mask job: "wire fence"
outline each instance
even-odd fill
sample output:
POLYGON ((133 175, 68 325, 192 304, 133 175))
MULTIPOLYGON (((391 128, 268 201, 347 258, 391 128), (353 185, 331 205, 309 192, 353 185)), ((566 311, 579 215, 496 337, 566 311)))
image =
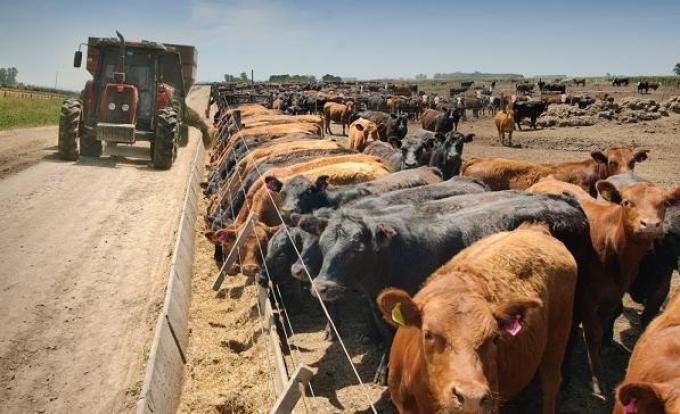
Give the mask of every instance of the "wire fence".
MULTIPOLYGON (((272 398, 276 401, 270 412, 283 413, 292 412, 294 406, 306 413, 316 411, 315 403, 307 398, 307 391, 313 399, 316 394, 309 377, 315 372, 303 364, 299 350, 295 343, 295 332, 292 320, 286 308, 284 296, 276 283, 271 279, 265 256, 267 247, 254 230, 256 218, 246 192, 245 186, 241 185, 238 191, 242 192, 245 201, 242 207, 251 213, 241 227, 235 243, 224 262, 213 288, 218 289, 228 269, 237 257, 242 264, 240 250, 246 238, 254 235, 259 255, 263 265, 263 271, 267 281, 266 286, 261 286, 258 304, 258 315, 261 321, 260 330, 261 337, 270 336, 267 349, 268 374, 271 379, 275 393, 272 398), (290 361, 285 361, 283 347, 288 351, 290 361)), ((314 286, 311 274, 275 200, 267 188, 262 188, 266 193, 303 269, 307 279, 313 290, 329 326, 335 335, 359 387, 363 399, 373 413, 377 413, 346 345, 337 329, 336 324, 314 286)), ((229 115, 235 112, 231 105, 232 100, 217 92, 213 98, 223 116, 218 127, 217 148, 225 146, 233 136, 230 130, 239 136, 245 150, 242 156, 236 158, 236 164, 248 160, 252 163, 259 179, 264 181, 264 176, 247 143, 242 134, 237 134, 241 131, 240 116, 235 116, 236 122, 232 122, 229 115)), ((217 197, 218 201, 217 209, 222 212, 223 202, 228 197, 232 218, 237 215, 233 208, 232 187, 235 183, 245 183, 239 167, 233 167, 232 176, 226 177, 217 197)))

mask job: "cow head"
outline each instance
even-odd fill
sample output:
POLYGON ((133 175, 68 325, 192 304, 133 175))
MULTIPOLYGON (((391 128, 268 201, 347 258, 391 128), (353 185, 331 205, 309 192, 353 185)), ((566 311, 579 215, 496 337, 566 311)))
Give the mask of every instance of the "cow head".
POLYGON ((391 114, 390 117, 391 117, 390 121, 393 125, 391 133, 401 138, 405 137, 407 130, 408 119, 405 115, 401 115, 391 114))
POLYGON ((647 181, 635 182, 622 189, 618 189, 615 184, 605 180, 601 180, 596 183, 596 189, 602 198, 621 207, 622 220, 625 232, 637 239, 649 240, 654 238, 662 232, 662 226, 667 206, 680 207, 680 187, 664 195, 660 189, 647 181))
POLYGON ((620 385, 616 393, 617 399, 614 413, 619 414, 646 413, 671 413, 680 412, 680 399, 676 388, 666 383, 638 382, 620 385))
POLYGON ((636 151, 630 147, 625 146, 623 147, 611 147, 605 150, 605 152, 599 151, 595 151, 591 152, 591 157, 598 163, 606 168, 606 177, 634 170, 636 163, 641 162, 647 159, 649 150, 647 149, 640 149, 636 151))
POLYGON ((376 300, 385 320, 395 326, 417 329, 419 335, 412 339, 422 351, 419 363, 425 364, 430 391, 440 412, 465 412, 486 413, 497 412, 498 402, 493 397, 498 390, 497 363, 499 348, 521 334, 529 309, 543 305, 540 300, 529 298, 519 298, 499 303, 490 303, 480 295, 472 292, 461 292, 446 285, 448 278, 444 277, 427 284, 413 299, 403 290, 389 288, 380 293, 376 300))
POLYGON ((453 177, 451 176, 459 175, 462 162, 462 155, 464 144, 472 141, 475 135, 471 133, 467 134, 464 134, 452 131, 448 133, 441 149, 444 151, 444 165, 442 171, 444 171, 444 180, 453 177))
POLYGON ((299 235, 301 231, 295 227, 287 229, 281 226, 272 236, 268 244, 266 253, 264 263, 268 271, 268 276, 276 283, 286 280, 290 277, 290 267, 295 261, 297 257, 294 246, 298 248, 298 250, 302 248, 302 243, 299 235))
POLYGON ((397 234, 396 230, 388 224, 380 222, 367 221, 362 216, 340 211, 330 219, 319 239, 319 246, 323 259, 318 278, 314 279, 312 292, 323 300, 331 302, 339 300, 349 288, 353 287, 360 280, 368 275, 375 275, 379 273, 379 267, 380 254, 392 241, 397 234))
POLYGON ((428 163, 433 149, 436 145, 437 141, 444 142, 445 136, 440 133, 436 133, 432 136, 422 137, 407 137, 401 140, 400 148, 402 153, 402 169, 408 169, 415 168, 428 163))
POLYGON ((309 213, 328 204, 327 191, 329 176, 325 175, 318 176, 316 180, 312 181, 301 175, 297 175, 280 188, 280 192, 282 200, 281 211, 287 223, 292 213, 301 213, 299 214, 309 213))
MULTIPOLYGON (((228 274, 235 274, 239 269, 245 276, 254 276, 259 270, 262 264, 263 256, 266 252, 268 241, 278 227, 271 227, 261 223, 255 223, 253 231, 246 239, 239 252, 240 265, 236 265, 229 269, 228 274)), ((230 225, 228 228, 222 229, 212 234, 213 241, 222 245, 224 255, 228 254, 235 245, 239 230, 230 225)))
MULTIPOLYGON (((379 135, 378 128, 376 124, 372 122, 366 122, 365 124, 357 123, 353 124, 354 128, 362 134, 363 138, 363 142, 366 143, 370 140, 377 141, 379 140, 379 135)), ((363 148, 358 148, 359 152, 363 150, 363 148)))

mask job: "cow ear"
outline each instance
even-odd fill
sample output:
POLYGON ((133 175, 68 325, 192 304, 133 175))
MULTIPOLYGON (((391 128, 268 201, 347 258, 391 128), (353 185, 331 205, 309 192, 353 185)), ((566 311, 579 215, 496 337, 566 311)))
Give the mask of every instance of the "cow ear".
POLYGON ((470 143, 468 142, 472 142, 475 136, 475 134, 473 133, 467 133, 469 134, 464 134, 463 138, 463 142, 470 143))
POLYGON ((236 236, 236 233, 232 230, 226 229, 222 229, 215 232, 214 236, 215 242, 227 242, 235 240, 236 236))
POLYGON ((266 187, 271 191, 278 192, 280 191, 283 185, 283 183, 275 177, 271 176, 269 176, 264 179, 266 187))
POLYGON ((665 199, 666 202, 668 206, 675 207, 680 207, 680 187, 676 187, 675 189, 666 194, 665 199))
POLYGON ((328 182, 329 176, 327 175, 322 175, 317 178, 315 185, 315 187, 317 191, 321 191, 325 190, 328 186, 328 182))
POLYGON ((364 129, 363 125, 360 123, 355 123, 354 126, 358 131, 363 131, 364 129))
POLYGON ((526 316, 526 312, 532 308, 542 306, 542 301, 532 298, 520 298, 513 300, 500 303, 494 306, 492 310, 494 317, 498 322, 499 328, 513 336, 517 335, 522 330, 522 326, 526 316))
POLYGON ((616 187, 611 183, 607 181, 603 180, 599 180, 596 184, 597 191, 603 199, 612 203, 619 204, 622 202, 622 197, 620 193, 616 187))
POLYGON ((616 394, 619 401, 624 407, 624 413, 661 413, 665 412, 665 405, 663 397, 663 390, 657 384, 642 382, 625 384, 619 387, 616 394))
POLYGON ((379 223, 376 227, 375 232, 376 239, 379 244, 383 245, 390 241, 397 233, 395 229, 388 225, 383 223, 379 223))
POLYGON ((640 149, 642 150, 638 150, 634 155, 634 159, 636 162, 640 162, 644 161, 648 159, 648 152, 651 150, 647 149, 640 149))
POLYGON ((598 163, 604 164, 606 165, 608 161, 606 155, 601 151, 597 150, 591 152, 591 158, 592 158, 598 163))
POLYGON ((387 288, 378 295, 377 303, 385 320, 390 324, 396 327, 405 326, 410 326, 420 328, 421 324, 421 313, 417 306, 407 292, 400 289, 391 288, 387 288))

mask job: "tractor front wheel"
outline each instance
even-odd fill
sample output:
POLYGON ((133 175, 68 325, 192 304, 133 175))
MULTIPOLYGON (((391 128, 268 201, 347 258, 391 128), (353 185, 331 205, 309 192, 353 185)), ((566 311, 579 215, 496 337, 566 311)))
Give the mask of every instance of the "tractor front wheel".
POLYGON ((159 111, 157 118, 155 137, 152 147, 152 161, 154 168, 165 170, 170 169, 176 157, 178 146, 177 138, 178 122, 177 112, 171 107, 166 107, 159 111))
POLYGON ((80 154, 84 156, 95 157, 99 157, 102 155, 102 151, 103 147, 102 142, 96 139, 96 130, 91 130, 89 131, 83 131, 80 136, 80 154))
POLYGON ((82 105, 78 99, 68 98, 63 103, 61 108, 59 128, 58 139, 58 150, 59 158, 64 160, 73 161, 77 160, 79 155, 77 148, 76 139, 79 134, 82 111, 82 105))

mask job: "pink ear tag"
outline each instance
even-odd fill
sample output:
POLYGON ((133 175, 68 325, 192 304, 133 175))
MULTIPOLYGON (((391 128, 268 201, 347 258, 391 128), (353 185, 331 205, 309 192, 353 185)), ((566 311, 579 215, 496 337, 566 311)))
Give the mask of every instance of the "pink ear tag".
POLYGON ((624 406, 624 414, 635 414, 635 405, 636 399, 634 398, 632 398, 628 404, 624 406))
POLYGON ((515 315, 515 317, 512 321, 507 324, 504 325, 504 330, 510 334, 510 335, 515 336, 521 331, 522 327, 521 322, 520 324, 521 316, 522 315, 515 315))

